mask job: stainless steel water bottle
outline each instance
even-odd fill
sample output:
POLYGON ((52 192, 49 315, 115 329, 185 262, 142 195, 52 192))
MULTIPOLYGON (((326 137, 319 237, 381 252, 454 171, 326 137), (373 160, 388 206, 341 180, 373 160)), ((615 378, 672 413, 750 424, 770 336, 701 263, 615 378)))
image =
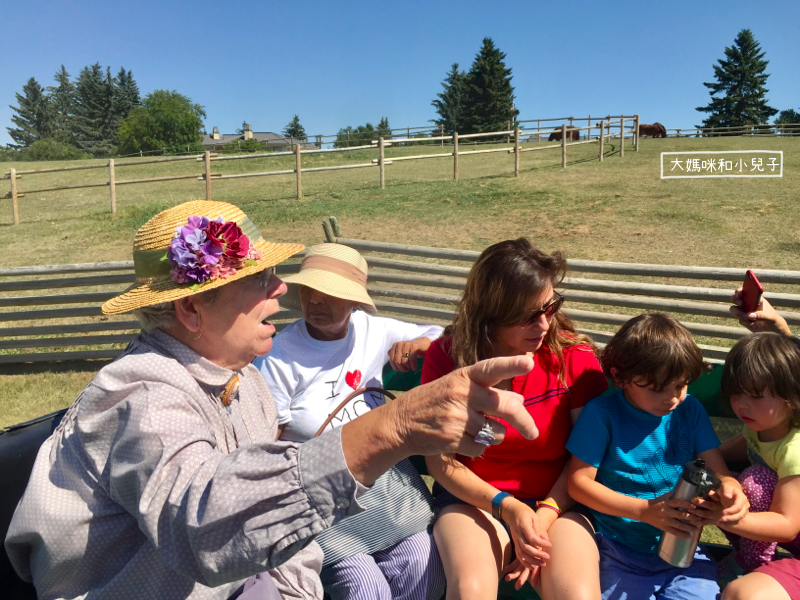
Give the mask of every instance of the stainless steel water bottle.
MULTIPOLYGON (((717 490, 720 486, 720 481, 711 469, 707 468, 703 460, 698 458, 687 463, 672 495, 672 499, 688 501, 696 497, 706 498, 711 490, 717 490)), ((691 538, 682 538, 664 531, 658 547, 658 554, 663 560, 676 567, 685 568, 691 565, 700 536, 702 528, 699 528, 691 538)))

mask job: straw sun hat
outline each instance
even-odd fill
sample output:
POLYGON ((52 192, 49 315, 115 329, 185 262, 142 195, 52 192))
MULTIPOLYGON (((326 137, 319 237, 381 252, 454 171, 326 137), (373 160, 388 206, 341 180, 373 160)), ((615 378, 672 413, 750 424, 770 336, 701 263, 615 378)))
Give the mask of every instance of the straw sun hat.
POLYGON ((118 314, 159 303, 172 301, 219 287, 276 265, 304 248, 302 244, 266 242, 261 235, 259 230, 241 210, 232 204, 208 201, 191 201, 166 210, 153 217, 138 230, 133 244, 133 257, 136 283, 127 291, 102 305, 103 314, 118 314), (225 264, 243 265, 238 268, 227 268, 227 274, 204 282, 198 286, 192 282, 180 283, 174 280, 170 270, 176 267, 174 263, 164 259, 179 228, 187 226, 190 217, 205 217, 212 222, 220 217, 223 223, 234 222, 250 241, 250 253, 239 262, 225 264))
POLYGON ((304 285, 331 296, 360 303, 363 310, 371 315, 376 315, 377 311, 374 303, 366 290, 368 266, 366 261, 357 250, 341 244, 331 243, 323 243, 309 248, 303 261, 299 273, 281 278, 287 284, 288 292, 279 299, 280 304, 287 308, 301 309, 299 295, 300 287, 304 285))

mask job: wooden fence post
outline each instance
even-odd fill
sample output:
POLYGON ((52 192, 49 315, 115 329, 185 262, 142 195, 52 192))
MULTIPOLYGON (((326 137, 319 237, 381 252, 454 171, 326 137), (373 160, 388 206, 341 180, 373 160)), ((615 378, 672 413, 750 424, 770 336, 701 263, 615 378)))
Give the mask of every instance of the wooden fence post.
POLYGON ((639 152, 639 116, 638 114, 634 116, 634 151, 639 152))
POLYGON ((206 201, 212 201, 211 182, 211 168, 210 151, 205 151, 204 156, 205 173, 206 201))
POLYGON ((385 170, 384 155, 385 157, 384 148, 384 139, 382 135, 378 139, 379 153, 379 157, 380 185, 380 189, 385 189, 385 170))
POLYGON ((453 136, 453 157, 454 161, 453 166, 453 176, 455 181, 458 181, 459 177, 458 158, 458 133, 454 131, 453 136))
POLYGON ((16 169, 12 168, 10 170, 11 189, 11 193, 13 209, 13 213, 14 225, 19 225, 18 193, 16 178, 16 169))
POLYGON ((586 139, 589 140, 591 139, 591 130, 592 132, 591 123, 591 115, 588 115, 587 122, 587 127, 590 129, 587 129, 587 135, 586 139))
POLYGON ((570 128, 574 126, 573 119, 574 121, 574 117, 570 116, 569 119, 570 123, 569 124, 570 128))
MULTIPOLYGON (((440 129, 439 136, 443 138, 444 136, 444 125, 442 124, 440 124, 440 129)), ((444 139, 440 140, 440 146, 443 147, 444 145, 444 139)))
POLYGON ((567 127, 565 123, 562 123, 561 129, 562 153, 562 168, 566 168, 566 127, 567 127))
POLYGON ((540 131, 540 127, 541 121, 540 119, 537 119, 537 141, 541 141, 540 131))
POLYGON ((295 143, 296 165, 296 175, 297 195, 297 199, 302 199, 302 190, 301 167, 301 148, 299 143, 295 143))
POLYGON ((115 164, 114 159, 109 159, 108 168, 109 166, 109 184, 110 190, 111 212, 113 216, 116 212, 116 201, 115 178, 115 164))
POLYGON ((620 117, 620 158, 624 157, 624 117, 620 117))
POLYGON ((514 172, 516 178, 519 175, 520 157, 520 128, 516 126, 515 131, 515 167, 514 172))
MULTIPOLYGON (((511 129, 511 122, 509 121, 507 121, 507 125, 506 129, 507 131, 511 129)), ((506 142, 507 144, 510 143, 510 134, 507 134, 506 138, 506 142)))
POLYGON ((604 158, 604 152, 605 130, 605 121, 601 120, 600 125, 599 149, 599 161, 602 162, 604 158))

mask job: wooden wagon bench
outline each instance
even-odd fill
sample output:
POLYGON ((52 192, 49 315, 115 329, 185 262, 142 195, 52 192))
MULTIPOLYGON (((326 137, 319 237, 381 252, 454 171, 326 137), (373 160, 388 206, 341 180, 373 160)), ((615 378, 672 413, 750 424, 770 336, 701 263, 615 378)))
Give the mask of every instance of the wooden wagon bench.
MULTIPOLYGON (((741 283, 745 269, 603 262, 569 259, 569 275, 561 287, 566 297, 565 310, 581 332, 589 334, 601 347, 621 324, 642 311, 661 311, 675 314, 695 335, 706 359, 716 367, 689 388, 712 416, 723 417, 718 406, 721 365, 731 343, 748 332, 731 317, 728 308, 732 289, 741 283)), ((130 316, 108 317, 101 315, 100 304, 133 283, 133 264, 129 261, 0 269, 0 366, 9 364, 115 358, 139 329, 130 316)), ((343 238, 335 218, 323 222, 325 241, 344 244, 362 251, 369 265, 369 291, 381 314, 421 323, 449 324, 470 266, 480 252, 343 238)), ((0 533, 4 536, 16 504, 24 489, 38 448, 62 417, 64 410, 0 432, 0 481, 4 481, 4 493, 0 495, 0 533)), ((795 286, 800 291, 800 271, 758 270, 758 277, 768 290, 765 295, 784 315, 791 326, 800 326, 800 294, 769 291, 770 286, 795 286)), ((18 580, 4 552, 0 552, 0 588, 17 598, 35 598, 32 586, 18 580)), ((419 384, 419 373, 395 373, 387 369, 384 384, 388 389, 405 391, 419 384)), ((281 310, 275 320, 279 330, 300 316, 297 311, 281 310)), ((501 584, 501 597, 533 598, 531 590, 516 594, 508 584, 501 584)), ((278 266, 279 275, 298 271, 299 258, 278 266)))

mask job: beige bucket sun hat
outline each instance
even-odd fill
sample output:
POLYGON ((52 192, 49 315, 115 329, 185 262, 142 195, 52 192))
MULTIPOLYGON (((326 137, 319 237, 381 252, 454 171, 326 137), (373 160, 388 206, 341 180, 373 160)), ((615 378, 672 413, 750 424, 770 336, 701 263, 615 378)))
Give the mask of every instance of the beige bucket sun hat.
POLYGON ((104 303, 101 310, 105 314, 118 314, 164 302, 170 302, 194 294, 210 290, 259 272, 281 262, 304 248, 302 244, 268 242, 263 239, 259 230, 243 211, 230 203, 205 201, 191 201, 166 210, 154 216, 137 231, 133 247, 133 257, 136 283, 124 293, 104 303), (178 228, 186 226, 190 217, 206 217, 212 221, 221 218, 224 223, 233 222, 249 240, 251 253, 238 263, 232 262, 237 268, 228 270, 227 274, 197 285, 193 282, 181 283, 175 281, 170 271, 177 266, 165 258, 178 228))
POLYGON ((299 294, 301 286, 307 286, 330 296, 360 303, 363 310, 373 316, 377 314, 376 306, 367 291, 367 279, 368 267, 366 261, 357 250, 341 244, 331 243, 325 243, 309 247, 298 274, 282 277, 288 288, 287 293, 279 299, 280 304, 286 308, 301 309, 299 294))

